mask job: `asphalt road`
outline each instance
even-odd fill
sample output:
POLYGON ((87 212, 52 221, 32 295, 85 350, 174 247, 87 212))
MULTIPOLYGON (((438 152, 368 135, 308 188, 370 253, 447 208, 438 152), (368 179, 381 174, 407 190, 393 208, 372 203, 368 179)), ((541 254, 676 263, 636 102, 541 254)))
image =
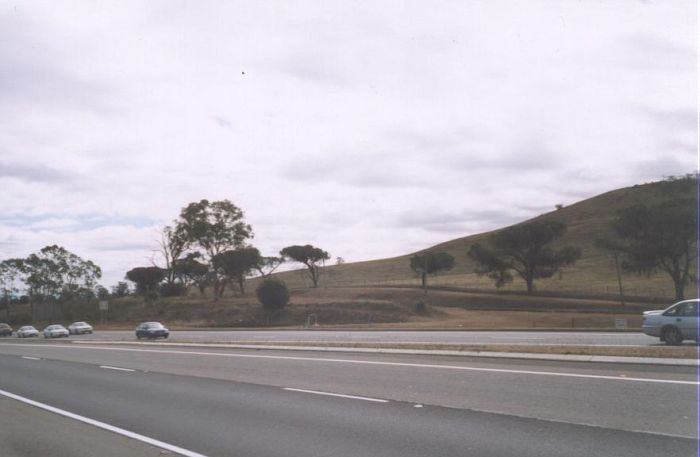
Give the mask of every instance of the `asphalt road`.
POLYGON ((221 350, 193 351, 173 348, 99 347, 53 343, 28 344, 5 340, 0 343, 0 389, 211 456, 295 456, 358 456, 571 455, 592 456, 697 455, 697 376, 693 368, 452 358, 448 357, 351 354, 332 356, 287 351, 221 350), (329 396, 283 389, 288 388, 358 396, 387 402, 329 396))
MULTIPOLYGON (((229 331, 211 330, 209 331, 173 331, 169 340, 183 342, 229 342, 358 342, 473 344, 569 344, 602 345, 649 345, 660 344, 659 339, 636 332, 545 332, 509 331, 353 331, 303 330, 233 330, 229 331)), ((134 331, 98 331, 91 335, 72 336, 71 338, 91 340, 134 341, 135 337, 134 331)))
POLYGON ((101 457, 158 457, 163 455, 160 448, 143 443, 67 418, 27 405, 15 400, 0 396, 0 456, 5 457, 93 457, 97 454, 101 457))

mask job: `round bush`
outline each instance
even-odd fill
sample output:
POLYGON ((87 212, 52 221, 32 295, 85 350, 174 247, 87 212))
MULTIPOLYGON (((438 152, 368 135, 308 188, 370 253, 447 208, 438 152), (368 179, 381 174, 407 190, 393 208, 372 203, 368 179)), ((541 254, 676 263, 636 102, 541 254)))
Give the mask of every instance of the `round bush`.
POLYGON ((270 311, 282 309, 289 303, 289 293, 286 284, 281 280, 273 278, 269 278, 264 280, 263 280, 256 290, 256 294, 260 303, 261 303, 266 310, 270 311))

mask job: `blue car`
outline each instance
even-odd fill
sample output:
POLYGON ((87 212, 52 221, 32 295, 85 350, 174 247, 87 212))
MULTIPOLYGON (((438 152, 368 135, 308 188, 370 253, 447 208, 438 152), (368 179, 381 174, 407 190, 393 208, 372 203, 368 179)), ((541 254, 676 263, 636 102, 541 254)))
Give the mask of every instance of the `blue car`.
POLYGON ((162 338, 168 338, 169 334, 169 330, 160 323, 158 322, 146 322, 140 324, 136 329, 136 336, 139 340, 143 338, 151 339, 162 338))

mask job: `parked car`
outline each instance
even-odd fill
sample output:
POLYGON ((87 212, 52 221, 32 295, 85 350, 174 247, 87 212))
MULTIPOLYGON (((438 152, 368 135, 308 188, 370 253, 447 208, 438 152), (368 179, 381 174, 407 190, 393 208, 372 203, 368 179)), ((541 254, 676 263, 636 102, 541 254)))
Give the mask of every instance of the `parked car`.
POLYGON ((169 330, 160 323, 158 322, 146 322, 140 324, 136 329, 136 335, 137 339, 147 338, 150 339, 155 339, 160 337, 164 338, 168 338, 169 334, 169 330))
POLYGON ((69 333, 77 335, 80 334, 93 334, 93 327, 89 324, 85 322, 75 322, 70 324, 68 328, 69 333))
POLYGON ((664 342, 669 345, 679 345, 686 339, 693 339, 698 341, 699 337, 697 333, 698 319, 698 312, 700 305, 700 299, 692 299, 678 302, 663 310, 647 311, 643 313, 643 320, 642 329, 645 334, 652 336, 658 337, 664 342))
POLYGON ((13 331, 12 327, 5 323, 0 323, 0 336, 11 336, 13 331))
POLYGON ((44 338, 52 338, 69 337, 69 332, 64 326, 57 324, 47 326, 43 331, 44 338))
POLYGON ((18 329, 16 333, 18 338, 35 337, 39 337, 39 331, 35 328, 32 326, 23 326, 18 329))

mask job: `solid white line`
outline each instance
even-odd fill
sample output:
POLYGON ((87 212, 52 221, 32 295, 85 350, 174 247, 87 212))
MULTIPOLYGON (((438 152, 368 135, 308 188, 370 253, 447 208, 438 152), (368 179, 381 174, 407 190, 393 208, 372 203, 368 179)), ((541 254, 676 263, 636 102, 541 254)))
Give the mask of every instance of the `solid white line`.
POLYGON ((299 389, 293 388, 283 388, 283 390, 290 391, 306 393, 328 396, 338 397, 352 399, 368 401, 372 402, 387 403, 388 400, 357 396, 341 394, 325 392, 310 390, 299 389))
MULTIPOLYGON (((168 350, 125 348, 87 346, 82 345, 42 344, 36 344, 31 347, 83 349, 170 354, 225 357, 242 358, 252 358, 299 361, 356 364, 439 369, 526 375, 533 375, 589 379, 608 380, 622 382, 642 382, 668 384, 700 386, 700 381, 687 381, 652 378, 642 378, 584 374, 565 372, 555 372, 490 368, 463 366, 398 362, 376 361, 343 359, 325 358, 316 358, 293 356, 281 356, 250 354, 220 353, 213 352, 168 350)), ((28 346, 21 344, 14 344, 8 343, 7 345, 28 346)))
POLYGON ((136 440, 188 457, 206 457, 205 455, 138 434, 109 424, 92 419, 39 402, 2 390, 0 390, 0 395, 13 399, 38 408, 66 417, 127 437, 136 440))
POLYGON ((109 366, 100 366, 100 368, 114 370, 131 372, 135 372, 137 370, 132 369, 124 368, 109 366))
POLYGON ((32 360, 41 360, 40 358, 27 356, 22 356, 23 359, 32 360))

